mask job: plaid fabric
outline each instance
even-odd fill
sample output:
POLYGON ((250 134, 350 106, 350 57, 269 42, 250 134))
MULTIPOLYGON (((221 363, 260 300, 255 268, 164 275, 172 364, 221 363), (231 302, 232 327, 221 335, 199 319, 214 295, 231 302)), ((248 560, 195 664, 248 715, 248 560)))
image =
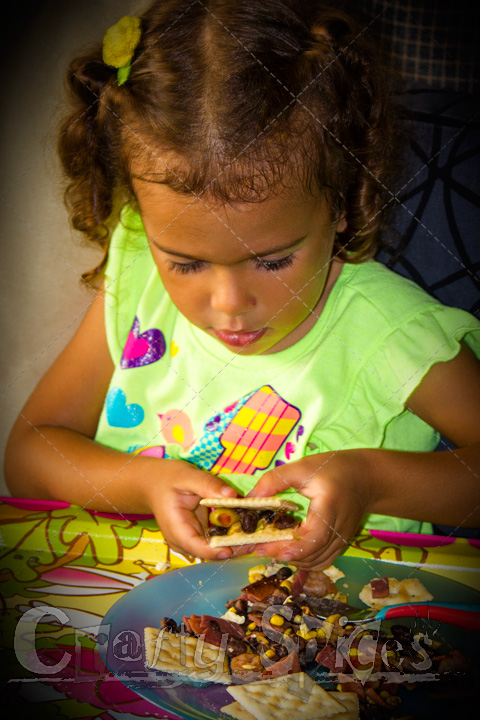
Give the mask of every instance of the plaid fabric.
POLYGON ((371 31, 376 35, 409 86, 438 88, 470 93, 480 88, 480 59, 478 34, 480 29, 480 3, 471 3, 465 0, 425 0, 418 2, 407 0, 344 0, 340 5, 364 24, 370 24, 371 31))

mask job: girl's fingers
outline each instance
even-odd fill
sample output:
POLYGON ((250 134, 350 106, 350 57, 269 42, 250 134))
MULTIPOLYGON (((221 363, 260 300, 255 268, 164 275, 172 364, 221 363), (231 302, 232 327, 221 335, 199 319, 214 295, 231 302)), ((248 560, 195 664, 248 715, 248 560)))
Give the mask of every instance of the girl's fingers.
POLYGON ((268 472, 260 478, 252 490, 248 493, 246 497, 271 497, 280 492, 287 490, 291 486, 284 477, 274 470, 268 472))
POLYGON ((226 483, 219 478, 204 471, 200 471, 193 475, 189 474, 187 479, 177 485, 180 492, 186 491, 203 498, 212 497, 224 498, 237 497, 238 493, 226 483))
POLYGON ((221 559, 226 559, 232 556, 232 551, 229 547, 211 548, 204 536, 202 529, 194 519, 192 523, 192 517, 190 513, 187 518, 181 519, 175 529, 177 537, 181 538, 182 549, 181 552, 193 555, 200 558, 212 560, 221 559))
POLYGON ((284 561, 304 561, 308 558, 317 558, 326 553, 329 546, 336 536, 333 519, 324 512, 322 513, 318 510, 319 503, 318 499, 313 499, 305 522, 294 532, 295 540, 267 543, 257 546, 256 555, 270 555, 284 561))
POLYGON ((315 498, 322 489, 323 484, 320 478, 315 474, 322 466, 317 459, 314 464, 311 458, 303 458, 303 459, 280 466, 269 471, 262 476, 247 496, 262 497, 268 497, 292 488, 311 500, 315 498))

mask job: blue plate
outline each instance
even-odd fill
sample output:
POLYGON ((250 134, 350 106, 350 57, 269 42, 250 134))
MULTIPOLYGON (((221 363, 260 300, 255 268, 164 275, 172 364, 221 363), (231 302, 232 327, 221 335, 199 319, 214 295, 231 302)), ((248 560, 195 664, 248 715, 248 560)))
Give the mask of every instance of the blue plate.
MULTIPOLYGON (((212 562, 189 566, 149 580, 131 590, 113 605, 104 619, 98 645, 101 656, 108 668, 128 687, 160 708, 186 719, 215 720, 225 717, 220 711, 221 707, 233 701, 223 685, 193 682, 169 674, 145 669, 143 632, 146 626, 159 627, 163 617, 170 617, 180 623, 182 615, 198 614, 223 615, 227 601, 238 596, 241 590, 248 582, 248 569, 260 562, 259 558, 247 557, 223 562, 212 562)), ((449 602, 480 603, 480 592, 461 584, 432 573, 407 566, 371 559, 338 557, 334 563, 346 576, 335 583, 340 591, 347 593, 351 604, 360 604, 358 594, 362 587, 374 577, 390 576, 400 579, 415 577, 420 579, 437 601, 449 602)), ((397 712, 398 717, 405 716, 414 708, 422 719, 447 717, 446 710, 450 703, 443 698, 439 700, 431 697, 431 689, 438 684, 422 682, 414 691, 404 693, 404 699, 397 712)), ((477 657, 480 638, 477 633, 472 633, 453 626, 425 620, 415 620, 421 630, 472 657, 477 657)), ((458 703, 447 712, 457 709, 451 717, 458 716, 458 703)))

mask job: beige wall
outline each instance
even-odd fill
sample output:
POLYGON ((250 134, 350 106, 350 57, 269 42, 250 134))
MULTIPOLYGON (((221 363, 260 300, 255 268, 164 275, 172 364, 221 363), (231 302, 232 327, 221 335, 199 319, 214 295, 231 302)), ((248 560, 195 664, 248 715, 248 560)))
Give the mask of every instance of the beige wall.
MULTIPOLYGON (((140 0, 47 0, 42 9, 19 35, 8 55, 8 71, 1 70, 1 86, 3 95, 0 140, 1 163, 0 194, 2 250, 0 266, 1 318, 2 340, 0 344, 0 442, 2 453, 12 424, 27 398, 46 369, 71 337, 91 299, 91 294, 79 284, 80 273, 95 264, 99 253, 81 245, 80 237, 70 231, 63 201, 54 140, 56 120, 62 112, 62 92, 65 69, 72 53, 86 44, 102 38, 104 31, 122 15, 135 14, 146 4, 140 0)), ((8 493, 2 475, 0 494, 8 493)))

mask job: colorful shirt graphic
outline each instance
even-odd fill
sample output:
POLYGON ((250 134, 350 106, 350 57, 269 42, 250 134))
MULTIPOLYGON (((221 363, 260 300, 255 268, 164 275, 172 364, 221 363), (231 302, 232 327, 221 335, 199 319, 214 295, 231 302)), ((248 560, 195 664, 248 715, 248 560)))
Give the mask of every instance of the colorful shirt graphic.
POLYGON ((213 474, 227 473, 239 473, 251 475, 258 469, 265 469, 271 464, 276 454, 300 417, 300 411, 296 408, 289 405, 275 392, 273 388, 267 385, 255 392, 251 397, 241 408, 221 435, 220 440, 224 450, 211 470, 213 474))

